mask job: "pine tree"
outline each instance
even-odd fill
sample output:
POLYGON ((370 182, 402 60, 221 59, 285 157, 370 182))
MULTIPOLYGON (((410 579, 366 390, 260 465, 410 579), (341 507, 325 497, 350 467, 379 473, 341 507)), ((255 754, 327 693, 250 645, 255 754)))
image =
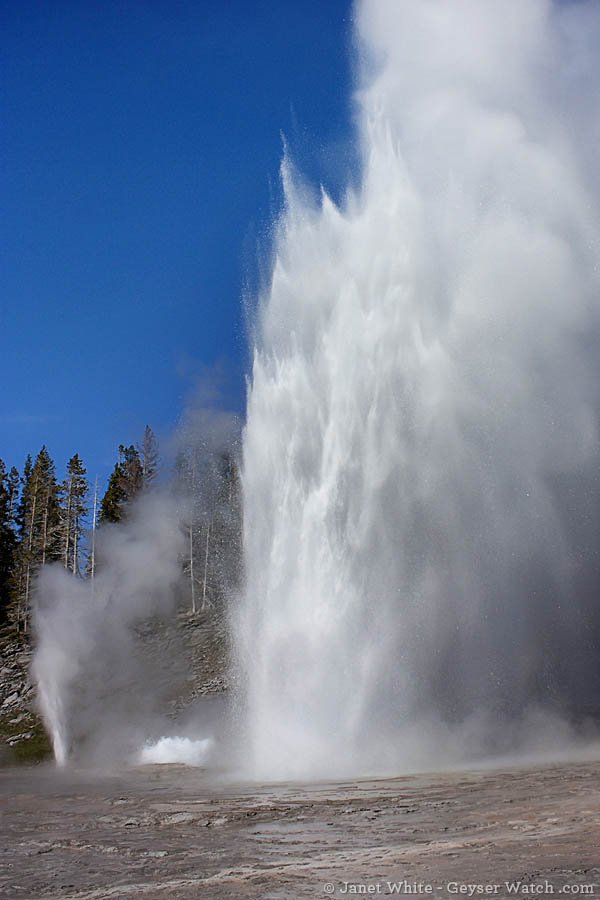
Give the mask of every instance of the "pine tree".
POLYGON ((127 446, 120 444, 119 449, 120 459, 115 465, 108 482, 107 489, 100 503, 100 509, 99 522, 118 522, 125 516, 128 506, 141 489, 143 485, 143 473, 139 453, 133 445, 127 446))
POLYGON ((23 469, 23 474, 20 479, 21 489, 21 493, 17 504, 15 518, 19 536, 21 536, 25 517, 25 506, 26 502, 25 487, 30 482, 33 465, 31 457, 28 453, 23 469))
POLYGON ((6 478, 6 486, 9 497, 9 520, 12 527, 16 524, 19 496, 19 490, 20 478, 17 468, 12 466, 6 478))
POLYGON ((33 466, 31 457, 28 453, 23 468, 23 474, 20 479, 21 491, 17 504, 15 516, 15 526, 17 538, 17 544, 15 549, 11 588, 11 612, 16 624, 17 630, 21 629, 24 600, 27 592, 26 585, 29 579, 30 570, 29 553, 29 541, 26 523, 30 517, 28 514, 29 506, 28 500, 30 491, 32 470, 33 466))
POLYGON ((143 487, 143 472, 139 452, 133 445, 127 446, 119 445, 119 453, 121 457, 120 463, 122 472, 121 487, 125 495, 125 501, 128 505, 143 487))
POLYGON ((43 446, 34 464, 32 476, 36 481, 39 494, 38 509, 38 519, 37 550, 41 566, 60 559, 60 523, 58 493, 58 486, 55 475, 55 466, 45 446, 43 446))
POLYGON ((16 538, 12 526, 12 499, 11 476, 15 469, 11 469, 10 475, 6 473, 4 462, 0 458, 0 621, 5 618, 9 603, 11 582, 14 564, 14 553, 16 545, 16 538))
POLYGON ((122 517, 122 505, 126 499, 126 495, 121 486, 124 475, 120 463, 116 463, 108 481, 107 489, 100 502, 99 523, 109 522, 114 523, 120 521, 122 517))
POLYGON ((88 556, 86 571, 86 575, 90 578, 91 582, 92 596, 94 596, 94 582, 96 570, 96 536, 98 512, 98 477, 96 476, 94 488, 92 511, 91 544, 88 556))
POLYGON ((60 488, 60 527, 61 557, 64 567, 74 574, 80 574, 79 559, 83 526, 83 521, 87 512, 86 500, 88 491, 88 484, 85 477, 86 471, 78 455, 76 453, 69 461, 67 465, 67 475, 60 488))
POLYGON ((22 481, 22 491, 18 507, 18 545, 13 576, 13 604, 16 610, 17 629, 27 630, 34 576, 41 566, 59 559, 60 555, 58 488, 56 481, 54 463, 43 445, 32 467, 30 456, 26 461, 22 481))
POLYGON ((147 489, 152 486, 158 472, 159 466, 159 458, 158 443, 152 429, 146 424, 141 445, 137 447, 142 469, 142 480, 143 488, 147 489))

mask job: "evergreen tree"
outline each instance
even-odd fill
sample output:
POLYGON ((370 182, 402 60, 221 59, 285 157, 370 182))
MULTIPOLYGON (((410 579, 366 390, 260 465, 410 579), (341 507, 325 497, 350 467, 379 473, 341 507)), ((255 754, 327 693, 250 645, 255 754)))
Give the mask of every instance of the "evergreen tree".
POLYGON ((121 521, 122 515, 122 505, 126 499, 126 495, 121 486, 124 477, 121 465, 117 461, 108 481, 107 489, 100 502, 99 523, 121 521))
POLYGON ((38 556, 39 562, 43 565, 60 559, 60 519, 58 495, 58 486, 55 475, 55 466, 44 445, 34 463, 32 474, 38 493, 38 520, 34 524, 37 529, 35 544, 34 548, 38 556))
POLYGON ((61 557, 64 567, 74 574, 80 574, 79 559, 83 529, 83 521, 87 512, 86 500, 88 491, 88 484, 85 476, 87 471, 76 453, 69 461, 67 465, 67 475, 60 488, 60 527, 61 557))
POLYGON ((128 506, 141 489, 143 485, 143 476, 142 465, 138 451, 133 445, 127 446, 120 444, 119 449, 120 459, 115 465, 108 482, 107 489, 100 503, 99 522, 119 522, 125 514, 128 506))
POLYGON ((125 503, 129 504, 143 487, 143 471, 139 453, 133 444, 129 446, 119 445, 119 453, 121 458, 120 462, 122 473, 122 479, 121 486, 125 496, 125 503))
POLYGON ((98 513, 99 504, 98 501, 98 477, 96 476, 94 487, 92 506, 91 541, 87 559, 86 576, 91 579, 92 597, 94 593, 94 581, 96 570, 96 536, 98 513))
POLYGON ((6 478, 6 488, 8 492, 9 500, 9 520, 12 526, 16 525, 18 507, 20 478, 17 468, 12 466, 6 478))
POLYGON ((33 465, 31 457, 28 453, 24 464, 23 473, 20 480, 21 492, 17 503, 15 515, 15 527, 17 539, 14 553, 12 579, 10 592, 11 602, 11 612, 16 624, 17 630, 20 630, 22 622, 22 610, 26 593, 26 583, 30 573, 29 560, 28 541, 26 523, 28 516, 28 499, 33 465), (28 489, 26 494, 26 485, 28 489))
POLYGON ((27 630, 31 599, 33 580, 40 567, 60 558, 60 527, 58 495, 54 463, 43 445, 32 467, 30 456, 26 461, 22 482, 22 491, 18 507, 18 540, 13 577, 13 602, 16 612, 17 629, 27 630))
POLYGON ((158 443, 152 429, 146 424, 141 445, 137 447, 142 469, 142 480, 143 488, 148 489, 153 483, 159 470, 159 460, 158 443))
POLYGON ((10 474, 6 473, 4 462, 0 458, 0 621, 5 618, 9 603, 11 582, 14 564, 14 554, 16 543, 16 538, 12 526, 11 474, 15 471, 14 466, 10 474))
POLYGON ((28 453, 23 469, 23 474, 20 479, 21 489, 21 493, 17 503, 15 518, 19 539, 22 535, 25 516, 25 486, 30 482, 33 465, 31 457, 28 453))

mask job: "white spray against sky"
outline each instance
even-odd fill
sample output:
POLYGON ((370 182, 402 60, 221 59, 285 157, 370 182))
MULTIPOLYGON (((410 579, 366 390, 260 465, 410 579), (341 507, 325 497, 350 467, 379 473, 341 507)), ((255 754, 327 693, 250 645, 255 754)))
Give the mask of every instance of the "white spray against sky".
POLYGON ((597 696, 599 616, 597 602, 600 509, 598 440, 600 307, 600 232, 598 179, 600 6, 596 3, 552 3, 548 0, 364 0, 355 9, 363 79, 356 98, 363 167, 361 186, 337 208, 326 195, 314 203, 286 159, 282 169, 286 203, 278 228, 272 281, 258 309, 243 458, 246 590, 235 626, 245 713, 242 740, 254 775, 275 778, 401 770, 537 746, 547 751, 559 733, 557 714, 584 709, 597 696))

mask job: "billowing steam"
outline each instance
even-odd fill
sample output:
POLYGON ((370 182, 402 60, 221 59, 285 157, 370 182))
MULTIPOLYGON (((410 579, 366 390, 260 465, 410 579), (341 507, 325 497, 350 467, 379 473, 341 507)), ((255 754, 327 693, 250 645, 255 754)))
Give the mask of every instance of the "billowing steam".
POLYGON ((551 747, 559 716, 581 717, 596 711, 600 677, 599 537, 600 231, 598 178, 600 9, 597 3, 554 3, 544 0, 367 0, 355 9, 363 75, 358 99, 363 168, 362 186, 338 207, 325 195, 313 206, 286 159, 282 167, 286 204, 278 229, 272 282, 260 305, 245 434, 243 475, 247 588, 235 629, 246 711, 244 739, 253 771, 264 778, 397 770, 534 746, 551 747))
POLYGON ((174 503, 163 495, 151 494, 140 500, 131 518, 124 524, 105 526, 98 531, 97 567, 94 579, 75 579, 59 565, 42 569, 36 593, 38 602, 35 623, 38 644, 33 666, 42 712, 53 741, 55 757, 59 764, 66 762, 75 746, 80 753, 97 760, 125 759, 165 724, 161 719, 170 690, 169 682, 177 678, 178 653, 161 641, 158 623, 174 616, 175 588, 180 577, 179 554, 183 537, 174 503), (143 629, 156 631, 155 640, 144 640, 143 629))
MULTIPOLYGON (((33 666, 42 715, 53 743, 56 761, 61 765, 69 761, 102 764, 124 762, 184 762, 195 765, 205 764, 211 755, 215 737, 221 740, 226 721, 225 704, 219 696, 204 697, 206 687, 191 666, 213 666, 212 691, 223 685, 223 659, 217 647, 230 594, 238 588, 240 560, 236 449, 239 433, 238 417, 224 409, 215 371, 210 392, 203 377, 165 451, 175 462, 163 462, 160 485, 146 486, 120 509, 122 520, 115 524, 102 522, 96 531, 94 570, 84 579, 71 575, 59 563, 44 567, 36 580, 34 618, 36 651, 33 666), (212 633, 211 651, 207 651, 206 633, 212 633)), ((222 766, 225 752, 221 746, 218 758, 222 766)))

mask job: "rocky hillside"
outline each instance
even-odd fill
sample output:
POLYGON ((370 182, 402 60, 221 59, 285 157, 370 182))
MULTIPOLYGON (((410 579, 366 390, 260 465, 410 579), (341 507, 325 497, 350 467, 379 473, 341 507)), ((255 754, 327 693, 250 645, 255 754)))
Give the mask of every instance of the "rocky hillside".
POLYGON ((16 634, 11 630, 5 629, 0 634, 0 764, 37 762, 51 754, 51 747, 36 709, 35 690, 29 675, 32 652, 29 644, 25 637, 16 634))
MULTIPOLYGON (((209 609, 194 615, 182 611, 170 622, 149 622, 138 628, 138 638, 146 646, 146 652, 179 659, 181 675, 173 681, 165 711, 174 717, 189 708, 199 696, 228 690, 227 674, 229 654, 227 632, 222 613, 209 609)), ((26 637, 6 628, 0 632, 0 766, 39 762, 51 756, 51 745, 37 710, 35 686, 30 677, 32 654, 31 644, 26 637)))

